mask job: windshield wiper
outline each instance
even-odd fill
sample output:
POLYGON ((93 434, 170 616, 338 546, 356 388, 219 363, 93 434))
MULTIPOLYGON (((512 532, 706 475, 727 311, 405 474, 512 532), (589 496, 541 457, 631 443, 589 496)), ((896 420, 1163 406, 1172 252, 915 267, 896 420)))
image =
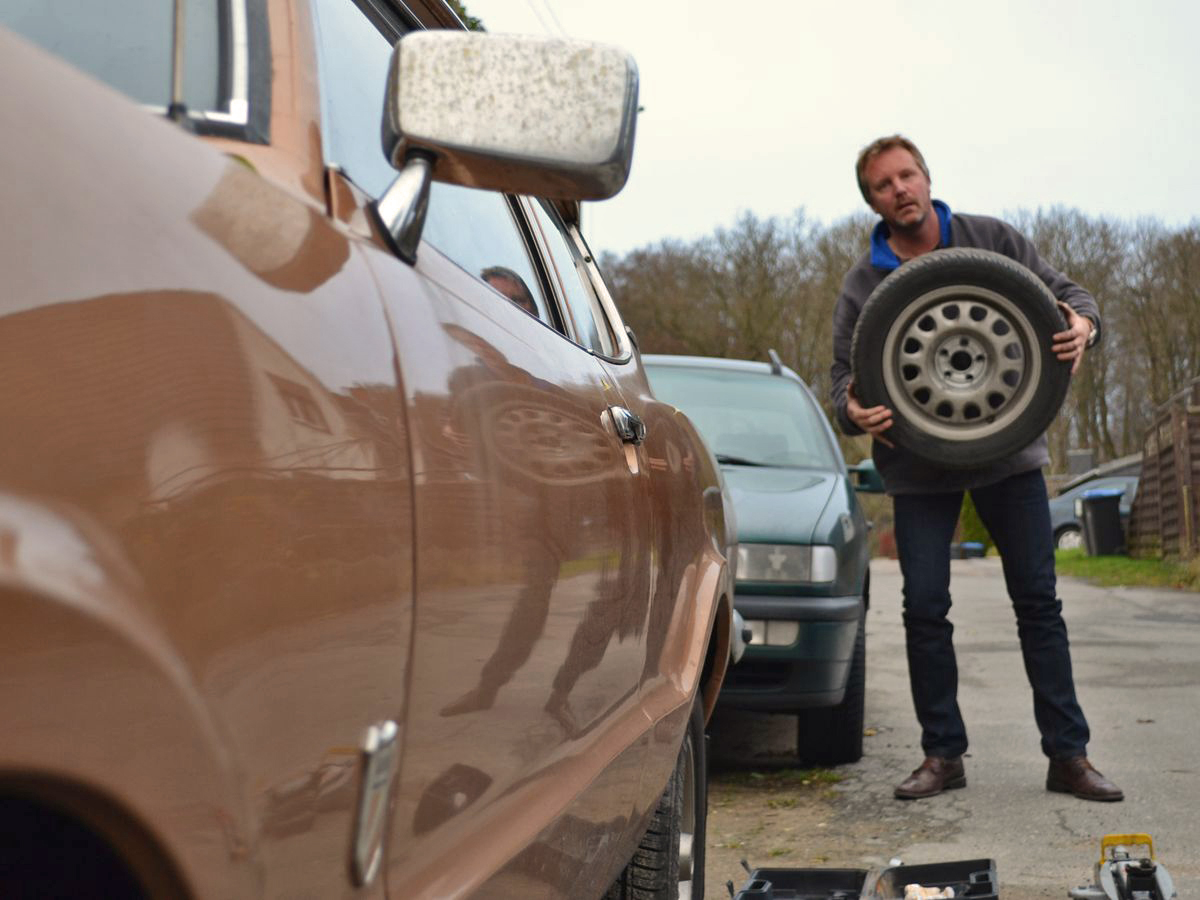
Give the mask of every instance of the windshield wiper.
POLYGON ((724 454, 714 454, 718 463, 725 464, 760 467, 765 467, 769 465, 767 463, 756 461, 741 457, 724 454))

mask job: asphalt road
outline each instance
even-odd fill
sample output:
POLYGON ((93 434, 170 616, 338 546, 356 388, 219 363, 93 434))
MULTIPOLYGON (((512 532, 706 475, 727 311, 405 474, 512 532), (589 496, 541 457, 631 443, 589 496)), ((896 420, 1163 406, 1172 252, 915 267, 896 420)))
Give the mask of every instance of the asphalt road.
MULTIPOLYGON (((1095 765, 1125 790, 1125 802, 1101 804, 1045 791, 1045 768, 999 559, 955 561, 952 580, 953 610, 960 674, 960 701, 972 744, 966 762, 968 788, 920 801, 895 801, 891 790, 920 760, 919 735, 909 695, 900 616, 900 575, 895 561, 872 560, 872 607, 868 617, 868 677, 865 757, 860 763, 839 768, 844 780, 830 792, 822 823, 802 821, 804 805, 797 805, 787 830, 805 835, 809 855, 828 859, 830 865, 870 866, 894 856, 909 864, 980 858, 995 858, 1002 900, 1067 897, 1069 888, 1090 883, 1102 835, 1117 832, 1146 832, 1153 835, 1157 857, 1171 871, 1181 898, 1200 897, 1200 600, 1200 595, 1157 589, 1095 587, 1076 579, 1060 579, 1079 696, 1093 733, 1089 754, 1095 765), (855 835, 856 846, 838 846, 838 831, 855 835)), ((785 754, 795 726, 778 716, 739 721, 735 728, 746 746, 785 754)), ((711 896, 723 895, 724 874, 713 872, 711 896)))

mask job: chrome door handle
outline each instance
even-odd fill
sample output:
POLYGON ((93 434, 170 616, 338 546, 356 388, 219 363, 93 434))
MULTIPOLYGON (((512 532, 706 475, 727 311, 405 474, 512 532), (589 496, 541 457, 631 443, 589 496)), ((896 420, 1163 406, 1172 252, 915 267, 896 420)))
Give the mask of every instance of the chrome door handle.
POLYGON ((613 406, 610 410, 616 433, 624 443, 639 445, 644 442, 646 435, 646 426, 640 417, 623 407, 613 406))

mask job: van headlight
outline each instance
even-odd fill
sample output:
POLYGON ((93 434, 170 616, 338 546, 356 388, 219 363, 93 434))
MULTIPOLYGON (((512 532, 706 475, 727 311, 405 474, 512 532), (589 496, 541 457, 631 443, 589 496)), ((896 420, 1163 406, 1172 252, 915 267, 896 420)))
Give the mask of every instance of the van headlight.
POLYGON ((737 582, 758 582, 827 583, 836 580, 837 568, 836 550, 832 547, 820 545, 750 544, 741 543, 738 548, 737 582))

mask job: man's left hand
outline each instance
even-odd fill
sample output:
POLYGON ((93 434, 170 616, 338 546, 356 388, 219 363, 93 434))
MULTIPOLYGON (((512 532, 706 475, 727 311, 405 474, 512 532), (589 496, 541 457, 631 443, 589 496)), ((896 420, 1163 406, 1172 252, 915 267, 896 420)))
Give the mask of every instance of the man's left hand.
POLYGON ((1069 330, 1057 333, 1053 337, 1053 351, 1059 360, 1072 361, 1071 374, 1076 372, 1082 360, 1087 341, 1094 326, 1090 319, 1078 314, 1068 305, 1060 301, 1059 306, 1065 316, 1069 330))

